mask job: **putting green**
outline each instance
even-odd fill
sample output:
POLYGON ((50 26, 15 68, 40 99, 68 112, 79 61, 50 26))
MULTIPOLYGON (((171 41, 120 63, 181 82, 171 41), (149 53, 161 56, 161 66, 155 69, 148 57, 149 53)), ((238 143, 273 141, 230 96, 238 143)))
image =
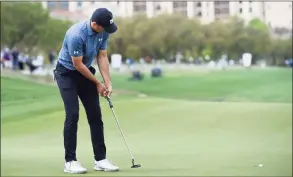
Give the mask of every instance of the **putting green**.
MULTIPOLYGON (((102 106, 108 157, 112 162, 120 167, 121 171, 113 173, 93 171, 93 156, 88 123, 82 105, 80 109, 80 118, 78 130, 78 142, 77 155, 78 159, 89 171, 84 175, 99 176, 200 176, 292 176, 292 70, 279 69, 224 71, 197 73, 184 73, 180 78, 178 74, 166 73, 162 79, 152 79, 148 77, 142 82, 127 82, 127 76, 113 75, 114 88, 124 91, 130 91, 132 95, 118 94, 112 96, 116 112, 129 144, 135 157, 136 163, 140 163, 143 167, 136 169, 131 169, 131 160, 112 114, 105 100, 101 100, 102 106), (145 93, 149 97, 136 97, 134 93, 145 93), (260 164, 264 164, 263 168, 255 167, 260 164)), ((64 119, 63 104, 56 87, 38 84, 20 79, 1 77, 1 176, 61 176, 68 175, 63 173, 64 160, 63 137, 63 123, 64 119)))
MULTIPOLYGON (((137 162, 143 166, 138 169, 130 169, 131 161, 112 115, 104 100, 102 106, 103 110, 108 158, 120 167, 121 171, 116 173, 98 172, 93 171, 93 160, 89 129, 85 115, 82 109, 79 125, 77 157, 89 171, 86 175, 100 176, 113 175, 129 176, 166 175, 185 176, 228 175, 247 176, 254 175, 283 176, 292 174, 292 119, 291 104, 276 103, 226 103, 181 101, 170 99, 161 99, 148 97, 124 100, 113 101, 118 116, 122 127, 137 162), (261 163, 265 166, 263 168, 253 167, 261 163)), ((1 175, 6 176, 28 175, 47 176, 63 176, 63 151, 62 132, 64 115, 62 108, 45 114, 36 115, 29 119, 5 122, 2 126, 1 175)))

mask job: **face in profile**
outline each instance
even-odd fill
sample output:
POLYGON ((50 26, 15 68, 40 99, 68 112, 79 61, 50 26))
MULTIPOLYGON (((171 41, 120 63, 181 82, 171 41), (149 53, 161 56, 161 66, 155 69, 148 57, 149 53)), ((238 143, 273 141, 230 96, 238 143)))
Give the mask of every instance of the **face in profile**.
POLYGON ((104 28, 96 23, 97 22, 91 22, 91 26, 94 31, 97 32, 103 32, 104 30, 104 28))

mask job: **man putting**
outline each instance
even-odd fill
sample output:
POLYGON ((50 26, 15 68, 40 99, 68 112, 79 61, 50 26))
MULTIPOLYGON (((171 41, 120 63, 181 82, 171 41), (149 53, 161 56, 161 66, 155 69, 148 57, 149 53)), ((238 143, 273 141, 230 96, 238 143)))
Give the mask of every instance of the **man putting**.
POLYGON ((77 131, 79 116, 79 106, 78 97, 79 97, 85 109, 90 128, 92 145, 94 154, 94 169, 100 171, 118 171, 120 168, 112 164, 106 158, 106 149, 104 141, 104 137, 102 116, 99 101, 99 94, 103 97, 110 96, 112 91, 111 81, 109 71, 109 63, 106 50, 109 37, 108 35, 117 31, 117 27, 113 21, 113 17, 111 12, 104 8, 99 8, 94 11, 90 20, 78 23, 69 28, 65 35, 62 47, 59 53, 58 60, 54 73, 64 105, 66 117, 64 124, 64 133, 65 163, 64 172, 71 173, 84 173, 88 170, 77 161, 76 155, 77 137, 77 131), (94 76, 96 71, 91 65, 94 57, 97 57, 97 61, 100 72, 103 78, 104 84, 94 76))

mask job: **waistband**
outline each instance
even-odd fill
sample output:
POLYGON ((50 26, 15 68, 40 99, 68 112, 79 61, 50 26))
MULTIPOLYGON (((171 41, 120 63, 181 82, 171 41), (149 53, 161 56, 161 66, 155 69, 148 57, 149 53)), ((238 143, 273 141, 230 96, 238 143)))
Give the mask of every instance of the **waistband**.
MULTIPOLYGON (((58 62, 57 61, 56 68, 55 70, 59 73, 64 76, 67 75, 75 76, 78 75, 82 75, 79 71, 75 70, 71 70, 67 68, 58 62)), ((93 75, 95 75, 96 71, 94 67, 90 66, 92 67, 88 68, 93 75)))

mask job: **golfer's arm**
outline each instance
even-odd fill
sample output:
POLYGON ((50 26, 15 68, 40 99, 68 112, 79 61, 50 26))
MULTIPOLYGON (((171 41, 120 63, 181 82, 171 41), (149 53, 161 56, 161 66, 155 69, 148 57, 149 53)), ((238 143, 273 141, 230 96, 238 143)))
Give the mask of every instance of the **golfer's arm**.
POLYGON ((100 72, 106 85, 111 84, 111 81, 109 67, 109 61, 107 55, 107 51, 105 50, 101 50, 100 49, 99 54, 97 57, 97 61, 100 72))
POLYGON ((88 79, 95 83, 96 85, 100 83, 100 82, 90 71, 86 66, 86 65, 83 64, 82 60, 83 56, 79 56, 81 57, 72 57, 73 64, 77 71, 78 71, 88 79))

